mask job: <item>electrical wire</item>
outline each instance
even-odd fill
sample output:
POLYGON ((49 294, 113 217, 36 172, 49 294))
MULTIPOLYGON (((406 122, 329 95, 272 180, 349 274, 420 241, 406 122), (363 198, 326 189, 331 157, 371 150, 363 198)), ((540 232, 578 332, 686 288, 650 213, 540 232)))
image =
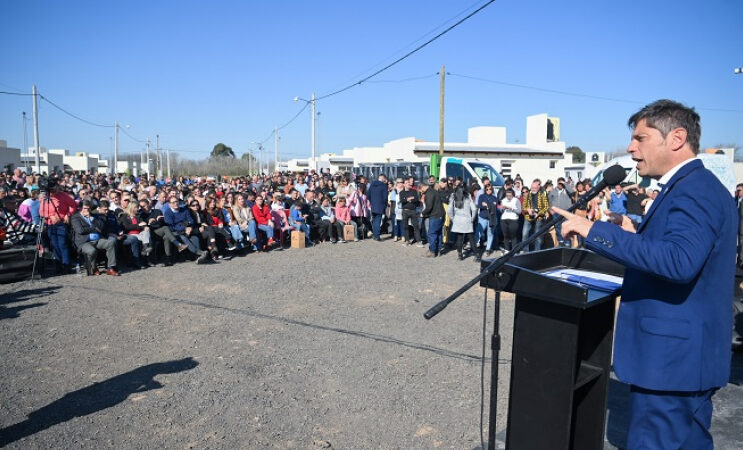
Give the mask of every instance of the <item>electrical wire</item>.
POLYGON ((403 83, 413 81, 421 80, 439 76, 439 72, 431 74, 422 76, 406 78, 397 80, 369 80, 368 83, 403 83))
POLYGON ((136 142, 141 143, 147 143, 147 141, 145 140, 138 139, 133 136, 128 132, 127 132, 125 127, 123 127, 119 126, 118 129, 131 139, 136 142))
POLYGON ((266 138, 258 143, 261 145, 265 143, 274 136, 276 132, 285 128, 296 120, 307 107, 309 106, 310 102, 305 102, 305 104, 291 119, 281 126, 271 131, 267 138, 266 138))
POLYGON ((0 94, 10 95, 23 96, 31 96, 34 95, 30 93, 14 92, 4 91, 0 91, 0 94))
POLYGON ((395 51, 388 57, 365 69, 339 84, 342 86, 367 73, 382 65, 387 61, 392 59, 396 55, 402 52, 426 38, 467 12, 479 4, 482 0, 477 0, 469 6, 423 35, 395 51))
MULTIPOLYGON (((57 109, 70 116, 80 121, 93 126, 104 128, 113 128, 115 125, 106 125, 93 122, 82 118, 66 110, 50 100, 44 96, 40 94, 38 94, 39 97, 57 109)), ((32 95, 34 94, 29 94, 32 95)))
MULTIPOLYGON (((634 104, 639 104, 643 105, 647 103, 642 101, 594 95, 560 90, 520 84, 461 74, 447 72, 447 75, 494 84, 538 91, 568 96, 623 103, 634 104)), ((723 112, 743 113, 743 110, 703 107, 695 107, 695 109, 700 110, 723 112)))
POLYGON ((315 101, 325 99, 348 90, 365 82, 390 68, 409 57, 449 32, 497 0, 490 0, 469 14, 433 37, 417 47, 391 63, 376 71, 370 75, 354 83, 330 93, 321 96, 315 99, 315 101))

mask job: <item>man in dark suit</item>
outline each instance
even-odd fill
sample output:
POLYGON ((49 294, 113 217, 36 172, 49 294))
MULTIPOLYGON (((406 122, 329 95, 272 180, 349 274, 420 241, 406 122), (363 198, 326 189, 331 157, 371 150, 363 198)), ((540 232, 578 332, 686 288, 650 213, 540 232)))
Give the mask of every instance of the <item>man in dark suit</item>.
POLYGON ((585 237, 585 247, 626 265, 621 302, 617 318, 614 357, 614 369, 617 376, 631 386, 630 420, 627 447, 662 449, 712 449, 713 443, 709 430, 712 412, 712 397, 719 388, 727 384, 730 374, 732 317, 731 302, 733 291, 738 215, 730 194, 716 177, 697 158, 701 131, 698 114, 692 109, 670 100, 660 100, 646 106, 628 120, 633 132, 629 150, 641 176, 657 179, 662 190, 636 231, 628 217, 612 215, 613 222, 592 222, 559 209, 554 211, 567 217, 561 228, 565 236, 577 234, 585 237))
POLYGON ((107 262, 108 267, 106 273, 113 276, 119 276, 116 266, 116 259, 115 242, 104 237, 104 221, 99 217, 93 216, 90 211, 92 203, 88 200, 81 202, 80 211, 71 216, 70 222, 72 226, 75 245, 79 252, 83 253, 85 257, 87 271, 89 275, 98 275, 98 271, 95 263, 98 249, 106 250, 107 262))
POLYGON ((377 180, 374 180, 370 185, 367 191, 367 198, 369 199, 371 210, 371 214, 373 238, 376 241, 381 241, 381 236, 380 238, 382 218, 385 213, 388 201, 388 189, 386 176, 384 174, 380 174, 377 180))

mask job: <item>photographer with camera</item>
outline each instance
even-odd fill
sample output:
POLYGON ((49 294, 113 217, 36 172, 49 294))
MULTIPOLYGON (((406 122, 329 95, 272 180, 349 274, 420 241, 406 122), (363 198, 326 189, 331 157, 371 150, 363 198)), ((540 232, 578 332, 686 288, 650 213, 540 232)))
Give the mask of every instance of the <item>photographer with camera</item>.
POLYGON ((54 178, 41 178, 39 181, 39 186, 42 191, 48 192, 47 196, 41 204, 40 209, 40 215, 43 219, 56 261, 55 263, 58 274, 72 273, 68 243, 67 239, 68 233, 68 227, 70 223, 70 217, 75 213, 77 206, 73 198, 66 193, 60 190, 54 178))

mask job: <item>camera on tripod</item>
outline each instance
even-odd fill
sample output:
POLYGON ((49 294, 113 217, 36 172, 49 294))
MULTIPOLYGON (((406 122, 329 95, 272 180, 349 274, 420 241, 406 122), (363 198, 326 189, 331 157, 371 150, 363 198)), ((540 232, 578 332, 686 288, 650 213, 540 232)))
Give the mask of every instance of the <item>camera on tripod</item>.
POLYGON ((57 186, 57 179, 53 177, 49 177, 41 176, 38 182, 39 190, 43 192, 48 192, 53 189, 57 186))

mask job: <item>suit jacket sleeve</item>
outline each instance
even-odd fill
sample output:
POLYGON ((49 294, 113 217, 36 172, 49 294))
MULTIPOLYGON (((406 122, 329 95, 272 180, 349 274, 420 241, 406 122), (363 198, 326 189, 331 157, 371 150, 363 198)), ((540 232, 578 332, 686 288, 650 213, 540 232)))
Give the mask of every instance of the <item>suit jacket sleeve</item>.
MULTIPOLYGON (((621 263, 627 267, 646 272, 668 281, 678 283, 686 283, 692 281, 702 268, 712 249, 718 233, 715 229, 715 224, 725 223, 720 217, 721 212, 714 202, 702 201, 692 193, 683 191, 663 201, 671 202, 665 217, 666 227, 662 239, 647 239, 643 235, 627 232, 615 225, 605 222, 595 222, 586 239, 586 247, 621 263)), ((650 220, 662 220, 665 218, 653 216, 650 220)))

